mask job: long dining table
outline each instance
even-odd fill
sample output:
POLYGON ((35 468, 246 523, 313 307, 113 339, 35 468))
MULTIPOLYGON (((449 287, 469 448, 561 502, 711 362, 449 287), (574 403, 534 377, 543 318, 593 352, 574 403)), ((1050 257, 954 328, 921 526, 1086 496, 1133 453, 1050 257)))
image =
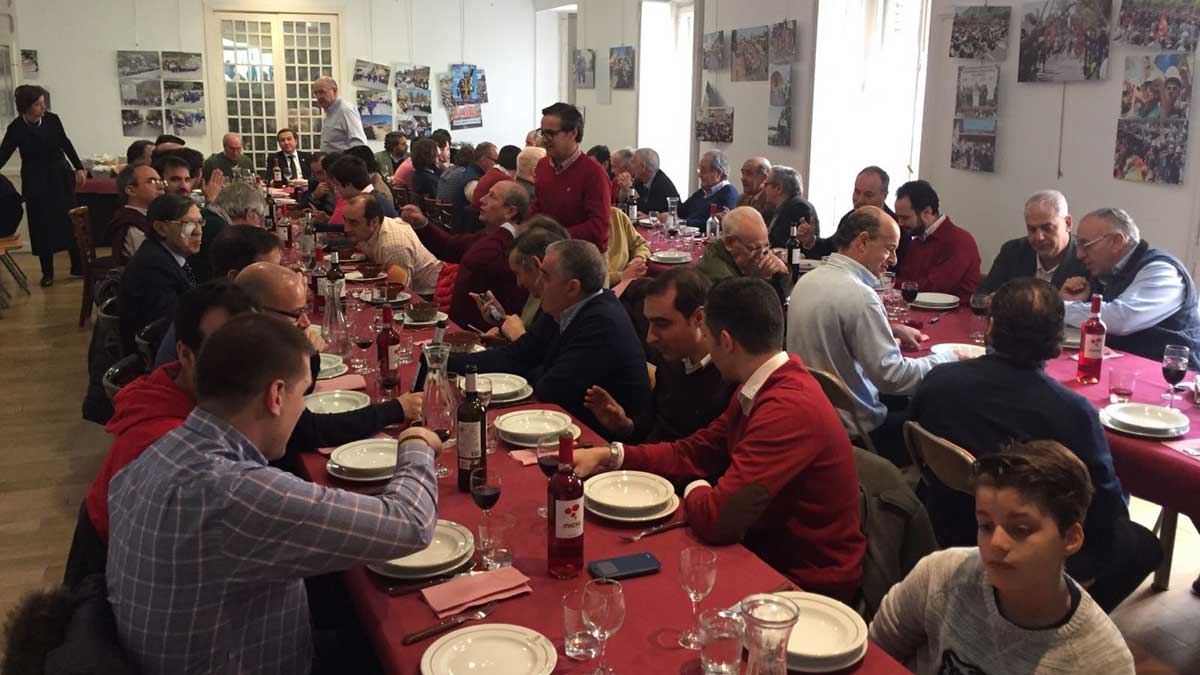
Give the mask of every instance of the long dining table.
MULTIPOLYGON (((1200 459, 1165 445, 1162 441, 1136 437, 1105 429, 1117 475, 1124 489, 1133 495, 1164 507, 1160 537, 1166 556, 1163 565, 1155 574, 1154 587, 1161 590, 1166 589, 1169 579, 1177 516, 1183 514, 1200 524, 1200 459)), ((1060 356, 1046 363, 1046 373, 1083 396, 1099 410, 1109 404, 1108 383, 1113 372, 1136 372, 1136 383, 1131 401, 1159 405, 1166 404, 1161 397, 1168 387, 1161 377, 1161 364, 1136 355, 1115 351, 1104 359, 1100 383, 1087 385, 1075 381, 1077 361, 1072 358, 1078 352, 1065 349, 1060 356)), ((931 338, 927 348, 940 343, 969 343, 975 317, 965 308, 947 312, 912 311, 911 316, 924 322, 923 331, 931 338)), ((1200 439, 1200 409, 1189 387, 1175 406, 1189 418, 1190 428, 1184 439, 1200 439)), ((910 355, 918 356, 928 353, 926 349, 910 355)))
MULTIPOLYGON (((627 608, 624 625, 608 642, 605 662, 619 673, 701 673, 699 653, 677 646, 678 633, 692 624, 692 607, 678 581, 679 552, 690 546, 703 546, 687 528, 677 528, 629 544, 620 537, 641 530, 648 525, 623 525, 588 513, 585 523, 585 562, 641 552, 651 552, 663 565, 659 573, 623 581, 627 608)), ((488 465, 498 470, 503 482, 502 494, 493 514, 509 513, 517 520, 513 542, 514 566, 530 578, 531 593, 502 601, 484 621, 516 624, 538 631, 556 645, 558 660, 554 673, 583 673, 595 668, 596 662, 572 661, 563 653, 563 595, 587 582, 588 573, 563 581, 548 575, 546 521, 536 514, 536 508, 546 502, 547 480, 535 464, 526 466, 508 455, 515 448, 498 439, 495 453, 488 455, 488 465)), ((345 589, 385 671, 392 675, 419 674, 422 655, 436 637, 408 646, 402 645, 403 636, 436 623, 438 619, 419 593, 393 597, 382 589, 390 582, 361 566, 342 573, 345 589)), ((781 590, 788 580, 741 545, 713 547, 717 554, 717 579, 712 591, 701 603, 701 609, 730 606, 753 593, 781 590)), ((467 494, 457 490, 451 450, 438 459, 452 468, 451 476, 439 481, 439 516, 474 530, 484 516, 467 494)), ((861 661, 839 673, 886 675, 910 672, 872 643, 861 661)), ((328 475, 325 454, 302 453, 298 469, 305 479, 322 485, 355 490, 364 488, 328 475)), ((490 421, 500 414, 523 408, 561 409, 556 406, 528 401, 512 406, 493 405, 487 414, 490 421)), ((603 444, 600 434, 575 420, 582 430, 579 445, 603 444)), ((432 337, 433 328, 406 328, 418 346, 432 337)), ((415 363, 403 368, 401 389, 409 389, 417 367, 415 363)), ((376 394, 376 374, 365 375, 367 393, 376 394)), ((370 322, 374 308, 352 319, 370 322)), ((377 365, 373 347, 367 362, 377 365)), ((671 518, 682 516, 683 506, 671 518)))

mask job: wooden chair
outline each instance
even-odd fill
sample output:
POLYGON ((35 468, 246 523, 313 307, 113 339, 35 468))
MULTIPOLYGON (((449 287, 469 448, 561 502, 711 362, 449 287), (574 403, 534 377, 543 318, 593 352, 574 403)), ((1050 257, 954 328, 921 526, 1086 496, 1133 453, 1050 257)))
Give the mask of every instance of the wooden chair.
POLYGON ((116 265, 113 256, 98 257, 92 235, 92 228, 89 215, 89 210, 86 206, 72 209, 68 212, 73 226, 75 239, 83 262, 83 287, 79 321, 78 326, 83 328, 91 314, 94 299, 93 295, 95 286, 116 265))
POLYGON ((106 371, 102 379, 103 387, 110 400, 114 398, 117 393, 121 388, 146 372, 146 368, 140 354, 134 353, 124 357, 106 371))
MULTIPOLYGON (((20 288, 25 292, 27 296, 31 294, 27 277, 10 253, 25 247, 18 236, 13 236, 0 239, 0 261, 13 277, 20 288)), ((3 294, 7 295, 6 289, 3 294)))
POLYGON ((856 405, 855 399, 842 380, 836 375, 827 371, 809 367, 808 371, 816 380, 829 400, 836 409, 845 413, 853 422, 853 429, 847 429, 858 435, 857 440, 873 453, 878 454, 868 431, 864 428, 862 423, 855 411, 856 405))
POLYGON ((971 453, 959 446, 926 430, 918 422, 910 421, 905 423, 903 431, 906 446, 916 466, 927 481, 935 479, 954 490, 967 494, 973 494, 969 486, 969 476, 975 458, 971 453))
POLYGON ((152 370, 154 365, 159 347, 168 329, 174 320, 174 316, 164 316, 146 325, 135 334, 135 342, 138 352, 142 357, 147 370, 152 370))

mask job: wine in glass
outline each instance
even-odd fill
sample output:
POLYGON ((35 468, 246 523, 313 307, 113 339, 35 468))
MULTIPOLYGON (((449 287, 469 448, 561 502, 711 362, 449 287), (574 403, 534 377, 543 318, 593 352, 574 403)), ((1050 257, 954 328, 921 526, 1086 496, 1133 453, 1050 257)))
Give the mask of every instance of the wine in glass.
POLYGON ((370 350, 376 339, 377 333, 372 322, 364 321, 361 316, 355 321, 351 335, 352 342, 362 353, 356 361, 356 372, 362 374, 375 373, 376 369, 371 366, 369 360, 370 350))
POLYGON ((484 511, 485 517, 490 518, 492 509, 498 501, 501 495, 502 485, 502 479, 496 470, 485 467, 481 467, 472 470, 470 474, 470 494, 475 504, 484 511))
POLYGON ((582 612, 584 623, 590 631, 599 641, 599 665, 592 675, 612 675, 615 671, 605 665, 605 649, 607 640, 621 628, 625 615, 625 603, 622 586, 618 581, 600 577, 589 582, 585 585, 582 612))
POLYGON ((1175 393, 1175 388, 1183 379, 1186 375, 1189 361, 1189 347, 1177 345, 1169 345, 1165 347, 1162 365, 1162 371, 1164 379, 1169 385, 1168 390, 1161 396, 1168 401, 1168 408, 1172 408, 1174 401, 1182 398, 1175 393))
MULTIPOLYGON (((559 462, 559 438, 556 434, 541 438, 538 442, 536 452, 538 465, 543 474, 549 479, 557 473, 559 462)), ((537 507, 537 515, 543 519, 548 517, 546 505, 537 507)))
POLYGON ((907 304, 911 304, 916 300, 919 293, 919 283, 909 281, 901 283, 901 294, 904 300, 907 304))
POLYGON ((710 593, 715 583, 717 571, 715 551, 702 547, 690 547, 683 550, 680 555, 680 585, 691 600, 693 613, 693 626, 680 634, 678 641, 679 645, 687 649, 699 650, 701 646, 701 639, 697 622, 698 603, 710 593))
POLYGON ((986 293, 975 293, 970 296, 970 304, 971 310, 974 316, 974 325, 970 337, 976 343, 983 344, 985 340, 985 336, 987 319, 990 309, 990 295, 986 293))

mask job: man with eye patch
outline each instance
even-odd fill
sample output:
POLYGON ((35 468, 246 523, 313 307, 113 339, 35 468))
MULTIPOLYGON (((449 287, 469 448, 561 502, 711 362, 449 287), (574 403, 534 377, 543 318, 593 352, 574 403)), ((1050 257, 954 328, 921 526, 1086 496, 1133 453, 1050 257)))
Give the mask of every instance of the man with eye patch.
POLYGON ((1076 239, 1071 230, 1073 223, 1065 196, 1057 190, 1044 190, 1032 194, 1025 203, 1024 213, 1027 235, 1006 242, 992 264, 991 270, 976 292, 991 294, 1009 280, 1021 277, 1037 277, 1060 289, 1067 278, 1087 276, 1086 268, 1076 255, 1076 239))

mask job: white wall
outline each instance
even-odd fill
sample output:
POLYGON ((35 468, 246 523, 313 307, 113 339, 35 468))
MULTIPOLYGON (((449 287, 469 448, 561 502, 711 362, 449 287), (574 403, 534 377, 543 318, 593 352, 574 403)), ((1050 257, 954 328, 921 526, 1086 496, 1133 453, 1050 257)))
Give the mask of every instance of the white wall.
POLYGON ((1142 53, 1117 44, 1112 47, 1107 81, 1067 84, 1062 136, 1063 177, 1057 177, 1060 113, 1063 97, 1062 83, 1017 84, 1019 16, 1014 8, 1007 61, 1002 64, 995 174, 976 173, 949 168, 949 158, 958 65, 969 65, 974 62, 947 58, 954 0, 934 0, 920 175, 931 182, 940 194, 942 210, 973 233, 979 244, 985 272, 1004 241, 1023 234, 1023 201, 1036 190, 1051 188, 1063 191, 1077 220, 1089 211, 1104 206, 1118 206, 1130 212, 1146 239, 1194 265, 1196 261, 1192 247, 1200 214, 1200 135, 1193 130, 1190 136, 1184 185, 1174 186, 1134 183, 1112 178, 1112 165, 1125 54, 1142 53))
POLYGON ((540 110, 564 99, 561 87, 563 52, 562 18, 562 13, 555 11, 537 11, 535 21, 535 42, 533 46, 535 53, 535 82, 534 109, 540 110))
POLYGON ((637 90, 611 90, 611 102, 602 104, 598 92, 608 85, 609 48, 629 44, 635 47, 635 58, 640 59, 639 30, 640 0, 578 0, 577 5, 576 43, 578 49, 591 49, 595 51, 596 89, 576 89, 575 104, 586 107, 585 149, 599 143, 614 149, 637 145, 637 115, 638 99, 637 90))

